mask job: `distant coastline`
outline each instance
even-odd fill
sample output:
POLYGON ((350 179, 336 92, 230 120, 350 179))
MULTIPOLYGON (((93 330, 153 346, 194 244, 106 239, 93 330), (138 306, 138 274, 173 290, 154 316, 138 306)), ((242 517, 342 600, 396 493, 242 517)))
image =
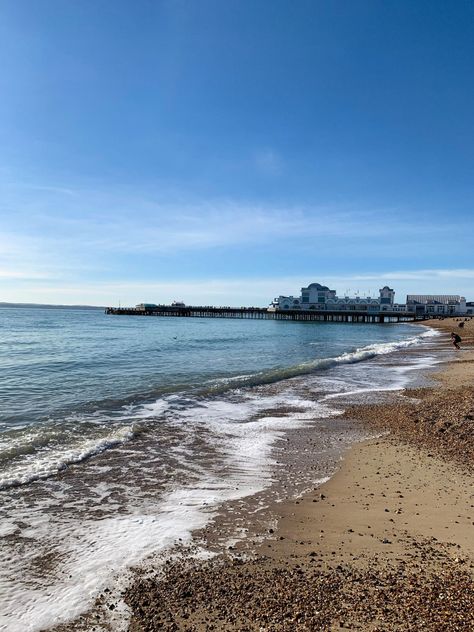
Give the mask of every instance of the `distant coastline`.
POLYGON ((76 305, 61 305, 47 304, 25 303, 18 303, 0 302, 0 308, 31 308, 54 309, 70 309, 93 310, 102 310, 106 308, 102 306, 76 305))

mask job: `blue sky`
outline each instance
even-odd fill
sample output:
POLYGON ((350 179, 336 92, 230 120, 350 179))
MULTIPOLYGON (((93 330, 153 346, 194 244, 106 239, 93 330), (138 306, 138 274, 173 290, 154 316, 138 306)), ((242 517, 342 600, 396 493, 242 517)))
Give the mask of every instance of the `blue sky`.
POLYGON ((400 302, 406 293, 461 293, 474 301, 474 79, 474 6, 473 2, 400 1, 178 0, 0 0, 0 301, 106 304, 134 304, 142 301, 265 305, 279 293, 294 293, 312 280, 327 283, 339 291, 375 292, 386 282, 394 287, 400 302))

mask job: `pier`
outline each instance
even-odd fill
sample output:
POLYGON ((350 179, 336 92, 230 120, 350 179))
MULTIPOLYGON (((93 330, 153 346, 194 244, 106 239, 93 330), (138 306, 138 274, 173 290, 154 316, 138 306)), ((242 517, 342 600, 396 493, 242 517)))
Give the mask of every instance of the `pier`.
POLYGON ((171 317, 200 318, 222 318, 274 320, 360 323, 368 323, 375 324, 386 323, 409 322, 416 320, 414 312, 396 311, 388 311, 373 313, 361 310, 336 310, 332 311, 311 309, 307 310, 274 310, 266 308, 250 307, 227 307, 158 305, 148 308, 106 308, 105 313, 112 315, 171 317))

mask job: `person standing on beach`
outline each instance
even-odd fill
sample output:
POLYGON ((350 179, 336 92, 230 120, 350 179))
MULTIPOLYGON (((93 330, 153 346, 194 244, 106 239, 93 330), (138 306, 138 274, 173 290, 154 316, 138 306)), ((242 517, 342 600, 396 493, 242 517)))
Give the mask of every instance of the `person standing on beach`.
POLYGON ((451 336, 452 342, 454 347, 458 350, 460 350, 459 342, 460 343, 461 341, 461 337, 453 332, 452 331, 451 336))

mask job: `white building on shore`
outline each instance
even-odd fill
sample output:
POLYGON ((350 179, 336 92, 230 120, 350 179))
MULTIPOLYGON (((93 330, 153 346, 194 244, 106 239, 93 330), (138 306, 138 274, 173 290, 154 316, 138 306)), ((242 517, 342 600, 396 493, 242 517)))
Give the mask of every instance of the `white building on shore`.
POLYGON ((441 316, 464 315, 469 313, 465 297, 457 295, 407 295, 407 302, 406 307, 408 311, 414 312, 418 315, 435 316, 441 316))

